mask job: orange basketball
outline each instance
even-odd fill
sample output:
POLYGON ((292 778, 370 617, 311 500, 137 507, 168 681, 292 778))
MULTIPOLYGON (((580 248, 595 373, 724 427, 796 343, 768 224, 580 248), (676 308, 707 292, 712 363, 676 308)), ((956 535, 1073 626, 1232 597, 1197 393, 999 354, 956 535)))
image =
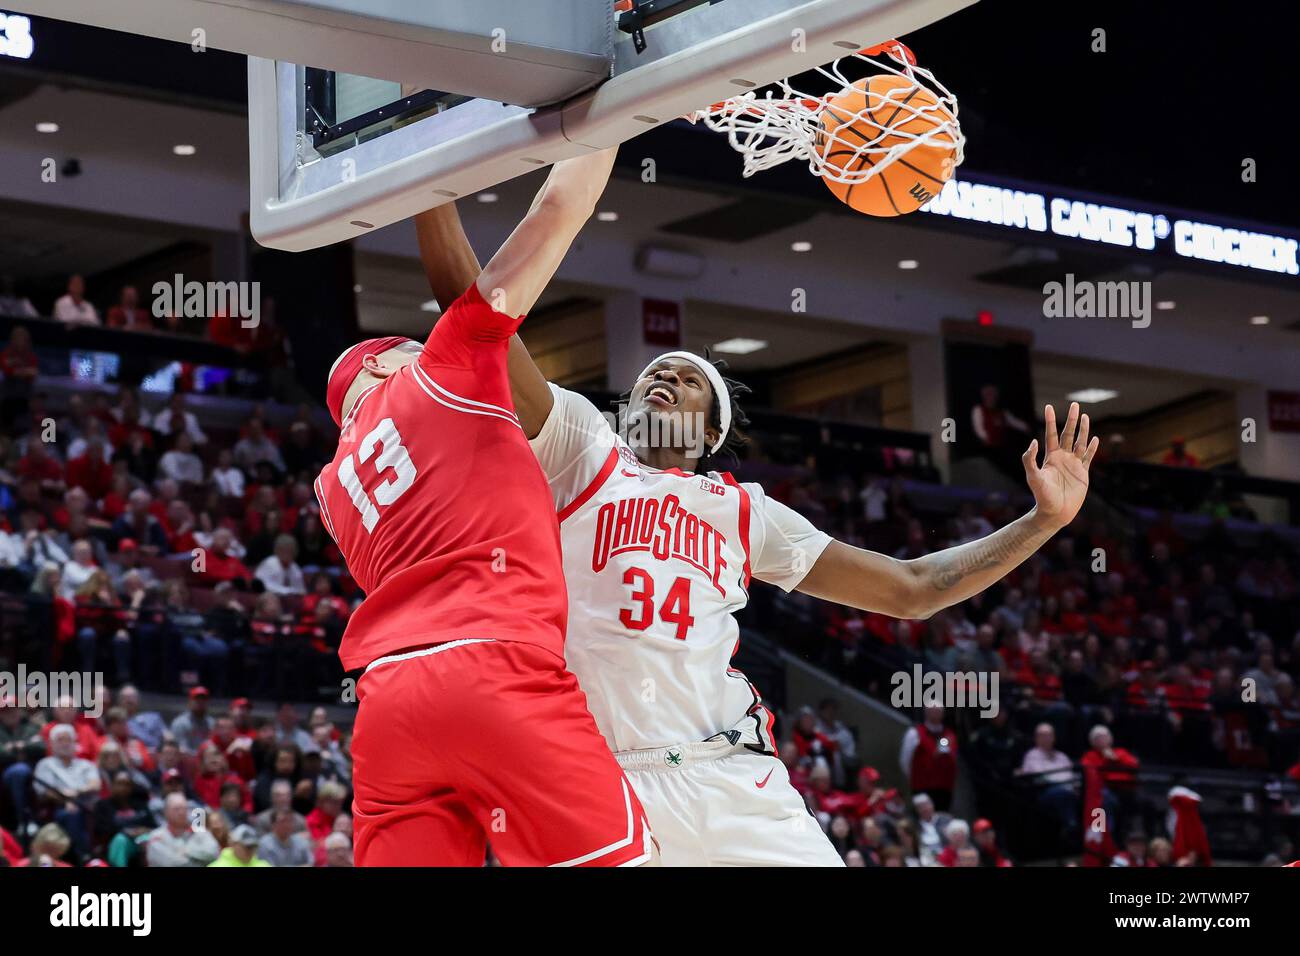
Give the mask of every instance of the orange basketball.
MULTIPOLYGON (((878 152, 855 152, 855 146, 868 143, 886 150, 954 119, 930 91, 899 75, 885 74, 859 80, 841 94, 829 98, 820 118, 823 134, 819 140, 819 151, 832 172, 861 173, 884 156, 878 152), (934 112, 915 115, 910 109, 936 108, 934 112)), ((945 130, 928 143, 913 148, 876 175, 852 185, 825 178, 826 185, 837 198, 859 212, 885 217, 911 213, 930 200, 951 176, 956 154, 954 137, 945 130)))

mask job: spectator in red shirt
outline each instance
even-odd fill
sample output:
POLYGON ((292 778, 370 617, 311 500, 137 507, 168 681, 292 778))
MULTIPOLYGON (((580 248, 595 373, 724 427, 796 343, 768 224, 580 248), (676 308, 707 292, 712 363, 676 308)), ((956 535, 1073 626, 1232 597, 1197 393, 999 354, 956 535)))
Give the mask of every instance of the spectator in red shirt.
POLYGON ((1106 786, 1132 789, 1136 782, 1136 772, 1140 764, 1138 758, 1123 748, 1114 747, 1113 738, 1109 729, 1103 725, 1096 725, 1089 733, 1089 741, 1091 749, 1082 756, 1081 763, 1085 766, 1095 767, 1100 771, 1103 782, 1106 786))
POLYGON ((168 533, 168 549, 171 554, 192 553, 199 547, 195 536, 196 522, 191 507, 185 500, 175 499, 168 504, 164 526, 168 533))
POLYGON ((206 583, 213 584, 228 581, 247 586, 251 583, 252 574, 240 559, 229 553, 233 543, 233 537, 228 528, 218 527, 213 531, 211 545, 203 555, 203 564, 197 573, 199 578, 206 583))
POLYGON ((1154 550, 1156 544, 1164 544, 1172 555, 1178 556, 1185 550, 1185 539, 1175 526, 1173 513, 1167 509, 1162 509, 1157 520, 1147 531, 1145 536, 1149 546, 1154 550))
POLYGON ((38 373, 38 360, 32 345, 30 332, 22 325, 13 327, 7 347, 0 354, 0 372, 2 376, 0 383, 0 430, 9 435, 23 434, 29 426, 29 411, 32 393, 38 373))
POLYGON ((108 439, 115 449, 121 450, 127 445, 130 438, 137 435, 149 449, 154 447, 154 434, 140 408, 133 398, 124 402, 117 411, 118 418, 109 426, 108 439))
POLYGON ((232 716, 224 715, 215 719, 211 743, 223 753, 231 770, 246 782, 254 780, 257 773, 252 751, 253 745, 253 737, 240 733, 232 716))
POLYGON ((1194 680, 1191 667, 1185 663, 1173 668, 1171 677, 1161 688, 1165 699, 1170 707, 1180 715, 1195 713, 1209 713, 1209 687, 1198 683, 1194 680))
POLYGON ((1147 841, 1145 835, 1139 830, 1134 830, 1127 835, 1125 842, 1125 849, 1115 855, 1109 864, 1113 867, 1123 867, 1142 868, 1155 867, 1157 863, 1148 856, 1147 841))
POLYGON ((1171 443, 1170 449, 1164 456, 1160 462, 1164 465, 1174 467, 1190 468, 1195 469, 1201 466, 1198 458, 1186 451, 1185 439, 1181 437, 1174 437, 1171 443))
POLYGON ((985 818, 981 818, 976 820, 972 828, 973 842, 979 853, 982 866, 1000 868, 1013 866, 1011 862, 1002 854, 998 846, 996 832, 991 821, 985 818))
POLYGON ((1062 682, 1047 654, 1041 651, 1037 651, 1030 655, 1028 668, 1016 674, 1015 679, 1029 690, 1035 702, 1042 704, 1050 704, 1058 702, 1062 699, 1062 682))
POLYGON ((308 832, 313 840, 322 840, 333 830, 335 821, 342 810, 347 791, 342 785, 332 781, 327 781, 318 788, 315 808, 306 817, 308 832))
POLYGON ((331 605, 338 620, 346 622, 351 610, 347 602, 335 593, 333 581, 328 574, 319 573, 312 579, 312 591, 303 597, 300 607, 300 621, 304 623, 314 621, 317 604, 323 603, 331 605))
POLYGON ((219 310, 210 320, 207 329, 207 338, 216 344, 231 348, 241 353, 247 353, 252 349, 254 341, 254 329, 245 327, 241 319, 231 317, 219 310))
POLYGON ((800 756, 806 758, 822 757, 829 761, 833 759, 836 751, 836 743, 817 730, 817 715, 811 707, 805 706, 799 712, 792 734, 792 738, 800 756))
POLYGON ((87 443, 81 455, 69 461, 67 467, 67 482, 69 486, 83 488, 92 499, 98 501, 112 491, 113 467, 104 457, 104 444, 100 438, 92 438, 87 443))
POLYGON ((823 826, 828 825, 832 817, 847 813, 853 802, 853 796, 833 787, 831 770, 825 760, 817 759, 814 763, 809 775, 809 790, 807 796, 807 801, 810 807, 819 817, 823 826))
POLYGON ((71 725, 76 733, 76 757, 93 761, 97 760, 102 735, 97 731, 94 721, 85 717, 72 696, 65 696, 59 699, 58 705, 51 709, 51 719, 41 730, 41 735, 50 753, 54 753, 50 745, 50 732, 61 724, 71 725))
POLYGON ((970 826, 963 820, 955 819, 948 823, 944 831, 945 846, 936 854, 936 860, 939 866, 951 868, 959 865, 961 850, 971 847, 970 836, 970 826))
POLYGON ((105 726, 107 733, 107 738, 116 741, 126 761, 132 768, 147 774, 152 774, 155 769, 155 761, 146 744, 130 733, 128 716, 125 709, 115 707, 108 710, 105 715, 105 726))
POLYGON ((43 441, 29 440, 27 447, 27 453, 18 463, 14 472, 20 478, 37 480, 44 488, 61 490, 64 485, 64 470, 62 464, 50 453, 43 441))
POLYGON ((1105 725, 1095 725, 1089 733, 1088 738, 1091 748, 1081 756, 1080 763, 1085 769, 1094 768, 1099 771, 1102 784, 1102 803, 1114 829, 1122 807, 1126 815, 1136 811, 1136 776, 1140 763, 1137 757, 1125 749, 1114 747, 1110 730, 1105 725))
POLYGON ((1126 703, 1133 708, 1150 712, 1159 712, 1165 708, 1165 692, 1160 682, 1160 678, 1153 661, 1142 661, 1138 666, 1139 675, 1137 680, 1130 683, 1126 692, 1126 703))
POLYGON ((786 740, 781 743, 778 749, 779 758, 785 766, 792 786, 802 795, 806 794, 811 786, 806 762, 799 756, 798 749, 793 740, 786 740))
POLYGON ((238 736, 245 736, 251 739, 255 738, 256 732, 252 722, 252 707, 251 702, 246 696, 233 699, 229 708, 229 715, 232 721, 234 733, 238 736))
MULTIPOLYGON (((70 485, 63 495, 63 504, 54 509, 51 519, 52 525, 67 533, 69 528, 78 519, 85 519, 82 525, 88 524, 91 511, 91 496, 84 488, 76 485, 70 485)), ((76 534, 69 532, 68 537, 74 539, 85 536, 85 534, 76 534)))
POLYGON ((16 866, 24 855, 22 848, 14 836, 8 831, 0 826, 0 855, 3 855, 9 866, 16 866))
POLYGON ((75 608, 72 602, 62 596, 62 573, 59 565, 52 561, 48 561, 39 567, 29 592, 33 604, 30 608, 34 611, 43 604, 49 604, 48 617, 54 643, 51 649, 51 664, 56 667, 62 663, 64 651, 76 635, 75 608))
POLYGON ((126 511, 129 495, 132 489, 132 479, 124 463, 114 462, 113 473, 109 492, 105 495, 100 503, 101 512, 104 518, 111 522, 115 520, 126 511))
POLYGON ((1063 591, 1060 597, 1060 612, 1058 620, 1061 634, 1082 634, 1088 632, 1088 624, 1087 617, 1078 610, 1079 596, 1078 592, 1071 588, 1063 591))
POLYGON ((121 612, 121 602, 114 590, 110 576, 104 568, 96 568, 75 592, 76 624, 83 669, 96 669, 101 644, 112 642, 119 671, 129 667, 131 641, 122 626, 125 622, 121 612))
POLYGON ((106 317, 106 325, 111 328, 122 329, 128 331, 153 331, 154 324, 148 311, 139 306, 139 294, 134 286, 127 285, 121 290, 118 304, 110 308, 106 317))
POLYGON ((849 795, 848 812, 859 818, 885 813, 896 815, 902 814, 904 808, 897 789, 893 788, 886 789, 879 786, 881 775, 876 768, 864 765, 859 772, 857 778, 857 791, 849 795))
POLYGON ((937 809, 945 812, 950 805, 957 777, 957 739, 955 731, 945 725, 945 709, 937 706, 925 708, 922 722, 911 727, 904 735, 900 751, 900 767, 910 782, 912 794, 928 794, 937 809))
POLYGON ((195 795, 204 806, 215 810, 221 808, 221 792, 224 785, 234 784, 241 788, 241 801, 245 813, 252 810, 251 794, 238 774, 231 771, 222 748, 210 740, 200 747, 200 769, 195 775, 192 785, 195 795))
POLYGON ((74 865, 62 859, 72 848, 72 841, 67 832, 58 823, 48 823, 40 828, 33 839, 29 856, 20 859, 14 863, 14 867, 46 867, 65 868, 74 865))

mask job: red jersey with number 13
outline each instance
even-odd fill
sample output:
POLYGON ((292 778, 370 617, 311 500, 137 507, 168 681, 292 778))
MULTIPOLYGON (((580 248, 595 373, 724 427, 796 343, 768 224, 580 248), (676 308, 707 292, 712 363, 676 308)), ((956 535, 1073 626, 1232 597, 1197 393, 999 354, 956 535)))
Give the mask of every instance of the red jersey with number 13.
POLYGON ((441 316, 417 360, 361 394, 343 422, 338 450, 314 483, 323 521, 367 597, 350 619, 339 651, 343 666, 350 671, 402 649, 462 638, 490 638, 538 644, 562 657, 567 605, 558 527, 548 485, 513 411, 507 371, 508 341, 523 320, 494 312, 473 285, 441 316))

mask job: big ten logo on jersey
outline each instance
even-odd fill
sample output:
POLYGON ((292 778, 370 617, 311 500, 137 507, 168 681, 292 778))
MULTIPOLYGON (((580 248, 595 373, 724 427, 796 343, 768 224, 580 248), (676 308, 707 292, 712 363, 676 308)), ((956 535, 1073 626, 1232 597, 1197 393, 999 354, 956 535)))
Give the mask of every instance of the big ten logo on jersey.
POLYGON ((349 454, 340 461, 337 471, 338 480, 361 517, 363 526, 368 533, 372 532, 381 518, 380 507, 389 507, 413 485, 417 472, 392 418, 385 418, 362 438, 354 454, 349 454), (373 460, 373 465, 365 470, 365 481, 357 467, 367 465, 373 460))
POLYGON ((706 492, 720 497, 725 496, 726 491, 725 486, 713 481, 703 476, 700 480, 700 487, 706 492))

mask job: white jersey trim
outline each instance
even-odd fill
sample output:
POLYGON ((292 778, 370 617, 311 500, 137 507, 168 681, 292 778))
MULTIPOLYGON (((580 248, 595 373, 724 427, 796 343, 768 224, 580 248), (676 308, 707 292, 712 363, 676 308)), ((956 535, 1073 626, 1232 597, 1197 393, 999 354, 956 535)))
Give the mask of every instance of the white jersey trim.
POLYGON ((352 407, 340 426, 341 430, 346 429, 354 417, 358 412, 363 402, 378 388, 383 384, 383 380, 369 387, 359 394, 352 407))
MULTIPOLYGON (((415 371, 416 379, 432 386, 437 392, 452 401, 478 408, 484 408, 488 411, 481 414, 496 414, 504 416, 519 425, 519 417, 508 408, 486 402, 477 402, 470 398, 465 398, 438 384, 434 377, 422 369, 419 362, 412 362, 411 366, 415 371)), ((472 408, 464 408, 460 411, 472 411, 472 408)))
MULTIPOLYGON (((628 826, 627 835, 622 839, 585 855, 549 865, 555 867, 571 867, 580 865, 617 851, 632 844, 635 840, 636 830, 636 819, 633 809, 630 790, 627 782, 625 778, 621 782, 627 816, 628 826)), ((622 865, 636 865, 650 858, 648 852, 642 856, 622 865)))
POLYGON ((439 404, 451 409, 464 413, 494 417, 507 422, 517 427, 521 427, 516 419, 494 412, 474 409, 455 404, 440 397, 425 385, 417 373, 413 379, 419 387, 432 399, 439 404))
POLYGON ((491 642, 495 642, 494 639, 459 639, 453 641, 437 644, 427 648, 387 656, 375 659, 363 670, 363 675, 378 666, 436 654, 457 647, 472 644, 491 642))
POLYGON ((322 523, 332 539, 337 543, 337 537, 328 510, 324 493, 324 489, 321 483, 321 477, 318 475, 314 483, 314 490, 319 506, 322 523))

